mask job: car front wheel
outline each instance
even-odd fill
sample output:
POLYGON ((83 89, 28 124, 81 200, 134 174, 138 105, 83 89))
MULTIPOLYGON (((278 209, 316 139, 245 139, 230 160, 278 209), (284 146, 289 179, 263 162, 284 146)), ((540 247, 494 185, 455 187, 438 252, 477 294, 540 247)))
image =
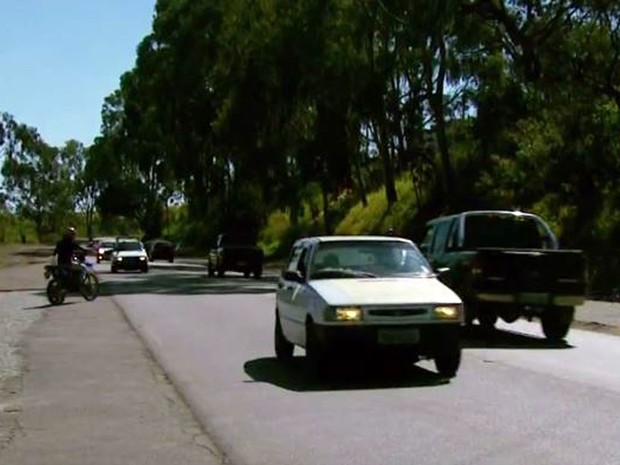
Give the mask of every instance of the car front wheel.
POLYGON ((441 377, 450 378, 455 377, 460 366, 461 358, 461 345, 458 337, 458 333, 454 333, 438 340, 434 355, 434 361, 437 372, 441 377))
POLYGON ((306 344, 305 348, 306 352, 306 361, 309 373, 312 377, 321 378, 326 376, 328 369, 327 365, 328 361, 327 352, 326 348, 321 345, 316 332, 315 326, 311 320, 306 323, 306 344))
POLYGON ((294 344, 290 343, 285 337, 282 330, 279 315, 276 309, 275 325, 274 334, 274 340, 275 352, 278 360, 286 363, 290 362, 293 358, 294 348, 294 344))

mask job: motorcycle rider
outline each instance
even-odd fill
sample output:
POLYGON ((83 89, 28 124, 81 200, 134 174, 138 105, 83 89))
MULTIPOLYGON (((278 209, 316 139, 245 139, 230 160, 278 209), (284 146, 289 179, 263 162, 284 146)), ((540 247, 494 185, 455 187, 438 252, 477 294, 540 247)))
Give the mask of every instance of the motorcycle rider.
POLYGON ((55 257, 57 254, 57 265, 66 270, 66 276, 71 277, 74 271, 82 270, 80 267, 75 267, 73 263, 73 258, 76 253, 81 254, 86 254, 87 250, 83 248, 75 241, 76 233, 76 229, 73 227, 68 227, 63 235, 62 239, 57 242, 53 254, 55 257))

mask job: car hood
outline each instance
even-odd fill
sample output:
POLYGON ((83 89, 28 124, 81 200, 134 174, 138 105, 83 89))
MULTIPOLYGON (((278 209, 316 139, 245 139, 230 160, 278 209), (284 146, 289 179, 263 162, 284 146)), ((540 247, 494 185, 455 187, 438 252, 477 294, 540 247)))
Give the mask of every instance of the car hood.
POLYGON ((116 252, 115 256, 126 258, 141 257, 145 257, 147 256, 145 251, 118 251, 120 252, 116 252))
POLYGON ((372 278, 370 279, 339 279, 317 280, 311 281, 310 285, 330 306, 347 305, 398 305, 436 303, 443 304, 450 304, 461 303, 461 299, 452 290, 435 278, 372 278))

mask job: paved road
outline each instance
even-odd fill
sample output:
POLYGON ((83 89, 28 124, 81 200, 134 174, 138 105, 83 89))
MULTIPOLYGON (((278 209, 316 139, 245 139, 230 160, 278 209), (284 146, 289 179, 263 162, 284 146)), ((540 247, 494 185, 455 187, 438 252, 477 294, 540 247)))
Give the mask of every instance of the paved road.
POLYGON ((172 464, 201 465, 225 463, 169 380, 145 350, 143 345, 110 297, 101 297, 93 302, 85 302, 81 297, 69 296, 65 305, 54 307, 48 306, 44 291, 45 282, 40 265, 16 269, 0 269, 0 283, 13 291, 0 291, 0 465, 168 465, 172 464))
POLYGON ((301 349, 293 367, 284 370, 273 358, 272 343, 274 297, 272 276, 258 282, 237 277, 207 279, 203 272, 154 267, 150 274, 103 275, 105 292, 114 296, 167 373, 186 398, 210 435, 234 464, 388 464, 495 465, 533 463, 568 465, 620 463, 620 424, 617 411, 620 404, 620 341, 617 337, 573 329, 566 344, 552 345, 541 339, 538 324, 523 322, 504 327, 490 342, 471 332, 465 340, 464 362, 457 378, 448 383, 438 379, 427 361, 409 370, 390 373, 360 372, 343 365, 340 375, 326 383, 309 382, 304 375, 301 349))

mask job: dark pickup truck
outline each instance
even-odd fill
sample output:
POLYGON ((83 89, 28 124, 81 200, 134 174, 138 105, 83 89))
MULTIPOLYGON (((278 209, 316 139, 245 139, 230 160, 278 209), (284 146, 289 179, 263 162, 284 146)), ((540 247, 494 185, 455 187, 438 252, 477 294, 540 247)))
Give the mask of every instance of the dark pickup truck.
POLYGON ((246 278, 252 275, 258 280, 262 275, 264 254, 261 248, 255 245, 255 242, 245 237, 227 234, 219 234, 215 247, 210 250, 208 258, 208 272, 209 276, 213 276, 217 273, 218 277, 223 277, 226 271, 231 271, 242 272, 246 278))
POLYGON ((452 288, 464 301, 467 324, 471 324, 475 318, 485 330, 491 330, 499 317, 510 324, 521 317, 540 317, 545 338, 555 341, 562 340, 568 332, 574 316, 575 306, 584 303, 586 292, 586 266, 584 254, 579 250, 560 250, 556 238, 548 225, 536 215, 514 211, 469 211, 454 215, 437 218, 428 222, 426 235, 420 247, 445 284, 452 288))

